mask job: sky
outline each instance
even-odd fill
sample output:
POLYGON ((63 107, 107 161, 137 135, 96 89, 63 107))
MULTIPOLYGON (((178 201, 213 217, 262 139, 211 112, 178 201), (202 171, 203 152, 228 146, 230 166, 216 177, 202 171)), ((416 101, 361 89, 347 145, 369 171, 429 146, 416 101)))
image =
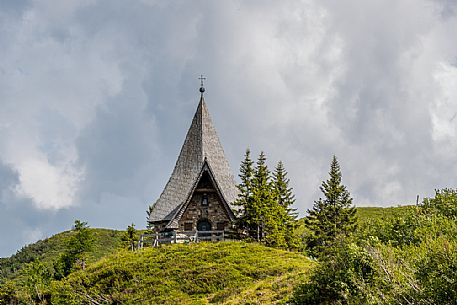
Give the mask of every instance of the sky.
POLYGON ((133 222, 138 228, 146 228, 146 208, 158 198, 172 171, 199 100, 199 74, 207 76, 205 99, 235 177, 246 148, 250 148, 254 157, 264 150, 271 169, 281 159, 284 163, 296 195, 296 207, 302 217, 320 195, 319 186, 327 177, 332 156, 336 155, 341 165, 343 181, 352 195, 356 206, 391 206, 415 203, 417 194, 421 198, 433 196, 435 188, 456 187, 457 161, 457 2, 450 0, 404 0, 204 1, 105 0, 53 1, 4 0, 0 2, 0 257, 9 256, 25 245, 71 228, 75 219, 87 221, 91 227, 124 229, 133 222))

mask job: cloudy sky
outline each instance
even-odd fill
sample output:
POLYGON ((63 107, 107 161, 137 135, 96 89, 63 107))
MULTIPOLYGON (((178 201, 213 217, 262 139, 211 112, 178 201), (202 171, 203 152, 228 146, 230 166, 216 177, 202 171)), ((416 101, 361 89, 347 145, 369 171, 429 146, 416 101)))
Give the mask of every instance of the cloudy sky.
POLYGON ((331 156, 338 155, 343 173, 343 179, 358 206, 375 205, 384 206, 415 203, 416 195, 431 196, 436 188, 457 186, 457 3, 451 0, 293 1, 120 1, 111 0, 47 1, 0 1, 0 256, 9 256, 23 245, 70 228, 75 218, 88 221, 91 226, 122 229, 132 222, 139 228, 146 227, 146 207, 158 197, 171 172, 198 102, 198 75, 206 74, 206 101, 235 176, 245 149, 249 146, 255 155, 264 149, 272 167, 279 159, 284 161, 297 197, 297 207, 303 216, 319 196, 318 185, 326 178, 331 156))

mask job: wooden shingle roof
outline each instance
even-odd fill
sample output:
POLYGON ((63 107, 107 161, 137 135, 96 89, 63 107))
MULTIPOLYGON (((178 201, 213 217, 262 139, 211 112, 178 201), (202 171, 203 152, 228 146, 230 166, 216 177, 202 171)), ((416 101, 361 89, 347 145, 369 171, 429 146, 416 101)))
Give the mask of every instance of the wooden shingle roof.
POLYGON ((202 96, 189 129, 174 169, 170 178, 158 200, 153 204, 152 209, 149 215, 149 222, 170 221, 185 202, 189 196, 197 179, 198 179, 205 161, 210 165, 215 179, 219 187, 225 201, 230 204, 235 200, 238 192, 227 160, 211 119, 205 102, 202 96))

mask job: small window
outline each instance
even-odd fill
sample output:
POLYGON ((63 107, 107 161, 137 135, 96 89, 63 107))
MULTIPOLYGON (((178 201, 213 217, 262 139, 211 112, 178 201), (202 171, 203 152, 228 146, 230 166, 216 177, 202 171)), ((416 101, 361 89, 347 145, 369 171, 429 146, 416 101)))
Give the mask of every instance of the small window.
POLYGON ((207 206, 208 204, 208 197, 206 193, 204 193, 202 197, 202 204, 203 206, 207 206))
POLYGON ((217 225, 217 230, 224 230, 225 228, 226 222, 218 222, 217 225))
POLYGON ((184 223, 184 231, 192 231, 193 223, 191 222, 188 222, 184 223))

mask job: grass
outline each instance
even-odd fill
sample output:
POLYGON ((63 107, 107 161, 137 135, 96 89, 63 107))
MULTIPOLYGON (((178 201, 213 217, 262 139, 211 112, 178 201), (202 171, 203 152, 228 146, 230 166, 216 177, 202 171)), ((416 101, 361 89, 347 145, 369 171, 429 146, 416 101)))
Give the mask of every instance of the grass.
POLYGON ((364 226, 374 221, 383 221, 404 215, 415 208, 415 206, 409 205, 393 207, 357 207, 357 214, 359 225, 364 226))
MULTIPOLYGON (((0 283, 6 279, 13 279, 21 272, 19 272, 24 265, 37 259, 43 262, 50 267, 56 259, 66 248, 67 242, 74 232, 72 231, 66 231, 24 247, 15 254, 8 258, 4 258, 0 259, 0 283)), ((105 229, 97 229, 89 228, 95 241, 93 249, 88 254, 88 263, 94 262, 106 255, 116 252, 123 244, 121 239, 125 231, 120 231, 105 229)))
MULTIPOLYGON (((126 232, 104 229, 90 229, 95 240, 95 245, 87 257, 87 268, 73 273, 61 281, 52 281, 48 288, 48 295, 53 304, 140 304, 287 304, 295 286, 305 281, 316 264, 301 254, 266 247, 255 243, 235 242, 205 243, 182 245, 170 245, 133 252, 127 251, 122 237, 126 232)), ((5 280, 12 279, 10 283, 13 292, 15 285, 24 282, 20 270, 26 263, 39 259, 52 269, 52 264, 65 249, 68 240, 74 232, 67 231, 25 247, 9 258, 0 259, 0 288, 5 280)), ((361 227, 365 226, 404 214, 414 206, 384 208, 372 207, 357 208, 358 221, 361 227)), ((302 218, 296 234, 302 236, 308 234, 302 218)))
POLYGON ((284 304, 290 296, 295 285, 304 280, 315 263, 300 254, 266 247, 258 244, 239 242, 222 242, 218 243, 204 243, 185 245, 171 245, 158 248, 150 248, 134 253, 125 250, 104 258, 87 269, 72 274, 63 282, 59 283, 61 300, 75 298, 76 303, 84 303, 93 300, 106 304, 266 304, 284 304))
POLYGON ((369 218, 375 218, 382 219, 394 217, 402 215, 405 212, 410 210, 414 208, 416 206, 406 205, 405 206, 391 207, 358 207, 357 210, 357 214, 358 216, 362 221, 369 218))

